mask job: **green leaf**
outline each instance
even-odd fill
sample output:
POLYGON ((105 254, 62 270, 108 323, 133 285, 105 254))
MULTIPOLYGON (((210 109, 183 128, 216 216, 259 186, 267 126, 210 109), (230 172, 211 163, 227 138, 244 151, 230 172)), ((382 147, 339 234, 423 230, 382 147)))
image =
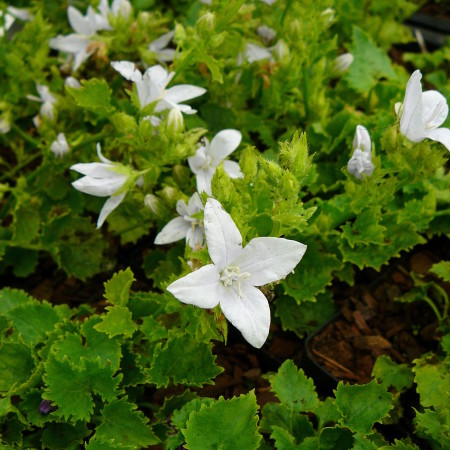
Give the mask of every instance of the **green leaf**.
POLYGON ((74 423, 80 420, 88 420, 93 412, 94 405, 93 394, 98 394, 103 400, 110 401, 116 397, 117 386, 121 379, 121 374, 113 378, 114 372, 111 366, 101 367, 99 360, 94 362, 86 361, 83 369, 76 369, 70 363, 66 356, 62 361, 57 360, 51 351, 45 365, 44 383, 45 381, 47 388, 42 397, 57 404, 58 408, 53 414, 56 416, 70 420, 74 423))
POLYGON ((244 449, 248 450, 257 449, 261 441, 262 437, 258 432, 258 416, 257 418, 258 407, 254 390, 248 394, 226 400, 222 397, 208 406, 203 405, 199 412, 192 412, 186 425, 186 429, 181 430, 186 440, 187 447, 192 450, 215 450, 219 448, 223 450, 229 450, 244 449))
POLYGON ((327 427, 322 429, 319 435, 319 446, 320 450, 345 450, 353 448, 353 437, 352 433, 348 430, 340 427, 327 427))
POLYGON ((448 408, 442 411, 434 411, 430 409, 425 409, 423 413, 416 411, 416 416, 414 420, 415 429, 418 436, 425 438, 431 442, 434 449, 443 449, 450 448, 450 420, 448 412, 448 408))
POLYGON ((34 369, 35 365, 30 349, 22 343, 18 342, 17 343, 9 342, 3 344, 0 348, 0 392, 9 392, 10 394, 28 380, 34 369))
POLYGON ((73 425, 66 423, 51 423, 46 426, 42 436, 42 444, 43 448, 56 449, 64 449, 79 448, 79 445, 83 443, 85 437, 89 435, 90 432, 84 423, 78 422, 77 424, 73 425))
POLYGON ((211 349, 212 345, 207 343, 199 342, 190 335, 178 335, 171 331, 169 334, 169 338, 165 344, 158 343, 155 350, 151 367, 148 371, 149 381, 158 387, 167 387, 172 380, 174 384, 184 384, 187 386, 201 386, 206 383, 213 384, 211 380, 224 370, 214 364, 216 357, 212 354, 211 349))
POLYGON ((320 403, 314 412, 318 420, 318 429, 322 428, 326 424, 330 422, 337 423, 341 417, 341 415, 337 408, 335 402, 335 398, 327 397, 324 401, 320 402, 320 403))
POLYGON ((273 430, 270 436, 275 442, 276 448, 277 450, 281 450, 300 449, 301 447, 295 443, 295 439, 287 430, 276 425, 274 425, 273 430))
POLYGON ((381 384, 387 388, 392 386, 399 392, 400 392, 411 387, 414 381, 414 376, 410 367, 405 364, 398 364, 392 361, 390 357, 386 355, 382 355, 377 358, 372 371, 372 376, 376 378, 381 384))
POLYGON ((123 335, 126 337, 131 337, 137 328, 136 324, 132 321, 132 315, 126 306, 119 306, 106 306, 107 314, 101 316, 102 321, 93 327, 98 331, 103 332, 108 334, 110 338, 119 335, 123 335))
POLYGON ((314 411, 319 403, 318 397, 312 379, 306 377, 302 369, 298 370, 292 360, 286 360, 279 369, 277 374, 273 375, 269 379, 273 390, 281 402, 291 409, 297 412, 304 412, 314 411))
POLYGON ((358 92, 362 93, 366 93, 378 83, 381 78, 394 79, 396 75, 392 68, 390 60, 386 53, 377 47, 372 41, 368 35, 357 26, 353 26, 352 45, 350 50, 354 57, 354 60, 349 69, 345 78, 351 87, 358 92))
POLYGON ((114 112, 115 108, 111 104, 111 92, 109 87, 105 80, 102 79, 93 78, 81 81, 82 85, 80 88, 73 88, 66 86, 66 89, 70 95, 74 98, 77 105, 93 113, 101 118, 107 117, 114 112))
POLYGON ((440 262, 435 264, 429 269, 430 271, 438 276, 446 282, 450 282, 450 261, 442 261, 440 262))
POLYGON ((105 297, 111 304, 125 306, 128 302, 130 290, 132 284, 135 280, 134 275, 130 268, 127 268, 125 271, 121 270, 113 275, 113 277, 108 281, 104 283, 105 291, 105 297))
POLYGON ((25 292, 21 290, 8 288, 5 288, 0 291, 0 314, 4 314, 22 305, 30 304, 35 301, 34 299, 25 292))
POLYGON ((426 354, 419 359, 413 360, 414 366, 412 370, 415 374, 415 381, 417 384, 417 391, 420 395, 420 401, 422 406, 427 407, 437 407, 448 408, 448 397, 442 394, 450 392, 450 379, 448 373, 450 358, 448 357, 442 362, 434 355, 426 354))
POLYGON ((380 225, 381 217, 381 213, 377 212, 372 209, 367 209, 358 214, 356 220, 352 223, 348 222, 340 228, 343 230, 342 238, 346 239, 351 248, 354 248, 355 244, 367 244, 371 243, 376 244, 383 244, 386 228, 380 225))
POLYGON ((136 404, 128 403, 126 397, 113 401, 104 407, 102 411, 102 422, 98 427, 96 431, 95 438, 101 441, 107 442, 109 440, 114 439, 114 445, 119 444, 120 448, 132 448, 130 449, 143 448, 158 444, 159 440, 148 425, 148 420, 141 411, 136 411, 137 407, 136 404))
POLYGON ((13 214, 14 218, 13 227, 13 242, 24 243, 28 243, 35 239, 38 233, 41 221, 39 213, 36 209, 30 206, 28 202, 24 204, 20 203, 13 214))
POLYGON ((340 423, 347 427, 352 431, 367 434, 371 432, 374 423, 379 421, 386 416, 393 406, 393 397, 384 387, 374 380, 366 385, 350 385, 339 382, 336 393, 336 405, 342 416, 340 423))

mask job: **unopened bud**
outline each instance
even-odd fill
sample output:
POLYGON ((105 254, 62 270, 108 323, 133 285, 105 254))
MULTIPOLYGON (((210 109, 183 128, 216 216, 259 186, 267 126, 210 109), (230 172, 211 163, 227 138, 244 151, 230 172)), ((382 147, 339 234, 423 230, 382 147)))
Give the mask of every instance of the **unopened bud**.
POLYGON ((178 198, 179 197, 178 192, 175 188, 168 186, 167 186, 161 191, 161 195, 168 203, 172 203, 175 202, 178 198))
POLYGON ((214 28, 214 20, 215 22, 214 14, 210 12, 208 12, 203 15, 197 20, 196 26, 199 31, 204 32, 210 33, 214 28))
POLYGON ((175 136, 179 134, 184 128, 184 122, 182 113, 180 109, 175 107, 171 109, 168 115, 167 126, 169 133, 175 136))
POLYGON ((161 213, 162 209, 160 200, 155 195, 151 194, 147 194, 144 198, 144 205, 150 209, 156 216, 161 216, 161 213))
POLYGON ((178 164, 173 167, 172 173, 175 182, 179 185, 186 182, 187 178, 188 180, 190 176, 190 170, 185 166, 178 164))
POLYGON ((323 16, 326 20, 327 24, 328 24, 334 21, 335 17, 335 10, 332 8, 326 8, 326 9, 322 11, 321 16, 323 16))
POLYGON ((332 69, 333 75, 340 75, 347 71, 351 65, 353 63, 354 59, 353 55, 350 53, 345 53, 341 55, 340 55, 333 60, 332 69))

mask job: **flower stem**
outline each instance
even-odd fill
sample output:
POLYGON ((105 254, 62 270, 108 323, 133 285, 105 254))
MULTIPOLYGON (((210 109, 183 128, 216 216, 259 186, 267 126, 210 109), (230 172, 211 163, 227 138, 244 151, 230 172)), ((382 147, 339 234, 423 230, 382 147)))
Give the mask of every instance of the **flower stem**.
POLYGON ((34 139, 26 133, 19 127, 14 123, 11 123, 11 128, 18 134, 26 141, 32 145, 37 148, 40 148, 41 143, 38 141, 34 139))
POLYGON ((433 310, 437 318, 439 323, 442 323, 443 318, 440 313, 434 302, 427 296, 424 296, 423 300, 425 300, 433 310))

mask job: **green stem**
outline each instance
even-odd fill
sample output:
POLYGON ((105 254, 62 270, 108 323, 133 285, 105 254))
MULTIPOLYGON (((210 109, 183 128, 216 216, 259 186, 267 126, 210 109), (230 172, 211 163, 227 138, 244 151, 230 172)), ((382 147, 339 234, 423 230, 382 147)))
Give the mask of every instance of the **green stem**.
POLYGON ((40 148, 41 143, 34 139, 26 133, 19 127, 14 123, 12 123, 11 126, 12 129, 18 134, 26 141, 32 145, 37 148, 40 148))
POLYGON ((423 298, 429 305, 433 310, 437 318, 439 323, 442 323, 443 318, 442 317, 439 311, 434 303, 428 296, 424 296, 424 298, 423 298))
POLYGON ((46 250, 41 246, 43 245, 35 244, 18 243, 12 242, 8 242, 7 244, 9 247, 20 248, 28 250, 39 251, 46 250))
POLYGON ((91 143, 100 141, 106 135, 105 132, 101 132, 84 139, 81 143, 77 145, 72 148, 72 151, 76 151, 91 143))
POLYGON ((42 155, 39 153, 32 155, 26 160, 17 165, 7 173, 6 173, 0 177, 0 182, 4 181, 6 179, 13 179, 13 178, 17 172, 18 172, 28 165, 36 160, 41 157, 41 156, 42 155))
POLYGON ((282 27, 284 24, 284 23, 288 10, 289 10, 292 3, 292 0, 288 0, 286 3, 286 5, 281 17, 281 22, 280 20, 282 27))
POLYGON ((446 292, 440 285, 433 283, 432 287, 441 298, 442 301, 444 305, 442 320, 444 320, 447 318, 448 314, 449 300, 448 296, 446 292))

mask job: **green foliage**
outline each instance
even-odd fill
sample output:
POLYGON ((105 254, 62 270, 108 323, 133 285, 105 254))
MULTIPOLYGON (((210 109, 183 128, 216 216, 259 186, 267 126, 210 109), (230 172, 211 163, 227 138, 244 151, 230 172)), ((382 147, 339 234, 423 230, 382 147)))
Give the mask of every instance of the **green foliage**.
POLYGON ((105 297, 108 301, 114 305, 124 306, 128 303, 130 289, 132 284, 135 279, 133 273, 129 267, 124 271, 120 271, 114 275, 109 281, 104 284, 105 288, 105 297))

